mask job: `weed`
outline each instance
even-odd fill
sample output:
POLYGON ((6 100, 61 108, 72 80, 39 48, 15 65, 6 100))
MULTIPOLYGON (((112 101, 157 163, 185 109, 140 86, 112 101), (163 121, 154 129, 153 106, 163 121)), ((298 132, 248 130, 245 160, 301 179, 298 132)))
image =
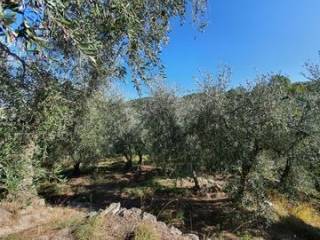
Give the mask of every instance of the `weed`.
POLYGON ((252 240, 253 239, 251 235, 248 233, 244 233, 240 238, 240 240, 252 240))
POLYGON ((96 216, 89 219, 85 222, 81 224, 77 225, 76 229, 75 227, 74 235, 77 240, 92 240, 92 239, 96 240, 100 240, 104 239, 105 235, 105 233, 104 218, 100 216, 96 216))
POLYGON ((150 224, 144 223, 142 223, 135 229, 134 240, 160 240, 160 236, 159 235, 156 231, 154 227, 150 224))

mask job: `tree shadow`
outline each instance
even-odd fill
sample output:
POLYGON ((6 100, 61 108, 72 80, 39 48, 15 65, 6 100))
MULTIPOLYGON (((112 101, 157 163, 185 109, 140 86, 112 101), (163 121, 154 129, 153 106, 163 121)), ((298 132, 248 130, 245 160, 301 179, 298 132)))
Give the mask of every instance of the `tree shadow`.
POLYGON ((81 176, 76 178, 69 178, 67 185, 71 189, 69 193, 62 193, 58 191, 45 191, 42 195, 50 205, 55 205, 82 208, 92 211, 98 211, 105 208, 110 204, 116 202, 120 202, 122 207, 129 208, 136 207, 153 214, 160 220, 177 227, 186 232, 194 232, 203 236, 210 236, 214 233, 220 233, 223 231, 234 234, 253 231, 251 235, 262 236, 258 234, 266 234, 263 239, 320 239, 319 229, 310 226, 292 216, 282 219, 267 229, 266 219, 256 216, 255 213, 240 208, 227 197, 209 197, 201 196, 190 187, 172 187, 160 185, 154 179, 163 177, 159 171, 155 168, 147 167, 140 170, 124 171, 123 167, 124 163, 115 163, 106 166, 91 168, 91 170, 83 171, 81 176))
POLYGON ((280 219, 278 222, 273 224, 270 228, 270 234, 274 240, 292 239, 315 240, 319 240, 320 238, 320 228, 319 228, 312 226, 297 218, 294 216, 290 215, 280 219))
POLYGON ((57 189, 57 185, 53 183, 43 187, 39 191, 39 195, 45 199, 50 205, 60 205, 85 208, 92 210, 96 210, 103 209, 111 203, 114 202, 120 202, 123 206, 128 208, 133 207, 140 207, 141 198, 133 197, 125 194, 124 189, 129 188, 149 187, 158 188, 152 181, 153 178, 159 175, 159 171, 156 168, 138 171, 135 167, 130 171, 124 171, 124 162, 119 162, 117 163, 112 163, 107 166, 93 167, 82 169, 80 176, 72 176, 72 170, 67 170, 63 172, 63 176, 67 181, 67 185, 70 185, 70 192, 64 194, 59 192, 57 189), (81 182, 87 177, 91 183, 85 183, 81 182), (71 184, 72 181, 79 181, 79 184, 71 184))
POLYGON ((55 205, 82 208, 92 211, 97 211, 101 209, 105 209, 108 205, 114 202, 120 202, 122 206, 127 208, 138 207, 157 216, 159 220, 163 221, 181 228, 182 230, 199 232, 209 225, 214 226, 226 221, 229 216, 224 212, 226 207, 230 205, 230 199, 226 198, 207 199, 198 196, 191 187, 167 187, 159 184, 153 179, 163 177, 158 169, 146 166, 140 170, 135 170, 127 172, 123 170, 123 163, 109 164, 111 165, 96 168, 89 171, 82 171, 82 175, 78 177, 70 177, 66 171, 65 176, 69 178, 67 184, 70 188, 70 192, 66 193, 62 193, 56 190, 53 185, 51 190, 49 185, 45 191, 40 192, 41 196, 50 204, 55 205), (90 179, 90 181, 85 183, 83 179, 90 179), (71 181, 75 181, 78 183, 73 185, 71 181), (134 194, 128 194, 131 190, 134 194))

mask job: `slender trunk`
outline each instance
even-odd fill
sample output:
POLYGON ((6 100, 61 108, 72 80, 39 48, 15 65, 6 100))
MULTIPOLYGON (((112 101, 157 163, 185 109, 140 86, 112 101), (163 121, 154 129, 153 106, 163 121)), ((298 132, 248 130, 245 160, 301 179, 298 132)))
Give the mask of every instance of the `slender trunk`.
POLYGON ((190 163, 190 168, 192 175, 192 177, 194 181, 195 186, 194 184, 194 189, 198 191, 199 190, 201 189, 198 179, 197 173, 195 168, 194 167, 192 163, 190 163))
POLYGON ((315 188, 319 193, 320 191, 320 180, 319 179, 315 179, 315 188))
POLYGON ((291 171, 291 165, 292 165, 291 163, 290 156, 288 156, 286 161, 286 165, 280 177, 280 185, 282 185, 286 183, 288 179, 290 171, 291 171))
POLYGON ((33 198, 37 196, 37 192, 33 181, 34 181, 35 173, 33 164, 33 160, 36 148, 36 146, 35 141, 31 139, 27 145, 26 145, 21 154, 21 158, 23 159, 23 168, 20 174, 22 174, 22 180, 19 185, 17 192, 12 194, 13 195, 17 196, 18 199, 24 202, 28 201, 33 198))
POLYGON ((251 170, 252 164, 248 163, 244 163, 242 164, 240 180, 240 184, 238 192, 239 197, 242 198, 246 189, 247 181, 248 176, 251 170))
POLYGON ((127 170, 128 170, 132 169, 133 165, 132 159, 132 155, 130 154, 125 154, 126 161, 124 169, 127 170))
POLYGON ((143 157, 142 153, 139 152, 138 155, 139 159, 138 164, 140 167, 143 163, 143 157))
POLYGON ((73 169, 73 174, 71 175, 78 177, 76 176, 80 176, 81 172, 80 167, 81 162, 79 161, 78 161, 74 164, 73 169))
POLYGON ((195 190, 200 190, 201 189, 198 179, 197 174, 195 170, 192 171, 192 175, 194 182, 195 186, 194 187, 195 190))
POLYGON ((255 161, 261 149, 258 144, 256 140, 255 139, 254 148, 254 149, 249 156, 249 159, 244 159, 242 163, 241 169, 240 184, 238 191, 238 195, 241 199, 242 198, 246 189, 247 185, 248 177, 251 171, 251 170, 255 163, 255 161))
POLYGON ((142 170, 143 160, 143 154, 140 152, 138 152, 138 159, 139 157, 138 164, 138 170, 140 174, 142 170))

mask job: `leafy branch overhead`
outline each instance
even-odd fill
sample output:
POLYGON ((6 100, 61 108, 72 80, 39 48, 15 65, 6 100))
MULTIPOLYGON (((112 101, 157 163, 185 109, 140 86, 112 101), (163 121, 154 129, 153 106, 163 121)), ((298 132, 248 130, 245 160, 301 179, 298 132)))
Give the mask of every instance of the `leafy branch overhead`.
MULTIPOLYGON (((67 1, 57 0, 28 0, 22 1, 8 0, 0 3, 0 28, 1 44, 8 46, 15 44, 14 48, 27 53, 37 53, 41 51, 55 48, 60 50, 62 54, 75 56, 79 58, 88 59, 96 68, 100 68, 100 73, 110 75, 107 69, 115 64, 121 68, 130 66, 136 81, 139 79, 148 80, 148 71, 155 67, 161 67, 159 56, 162 45, 167 43, 171 18, 176 16, 185 17, 187 5, 184 0, 116 0, 94 1, 72 0, 67 1)), ((202 0, 193 1, 195 20, 200 26, 203 18, 206 1, 202 0)))

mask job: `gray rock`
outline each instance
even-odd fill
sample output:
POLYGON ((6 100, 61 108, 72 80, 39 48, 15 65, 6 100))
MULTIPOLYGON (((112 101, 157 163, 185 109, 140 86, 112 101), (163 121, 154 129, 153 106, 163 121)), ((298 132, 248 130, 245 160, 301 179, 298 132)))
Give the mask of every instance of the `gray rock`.
POLYGON ((132 213, 140 218, 142 218, 142 210, 138 208, 131 208, 130 210, 132 213))
POLYGON ((161 228, 166 229, 167 229, 167 225, 163 222, 162 221, 158 221, 157 223, 161 228))
POLYGON ((32 202, 32 205, 41 207, 45 207, 46 205, 45 200, 41 198, 36 198, 38 199, 34 199, 32 202))
POLYGON ((90 218, 94 217, 98 215, 98 212, 94 211, 92 213, 91 211, 88 215, 89 219, 90 218))
POLYGON ((184 236, 190 239, 191 240, 200 240, 200 239, 197 235, 193 234, 185 234, 184 236))
POLYGON ((145 212, 143 214, 142 220, 144 220, 152 222, 156 222, 157 220, 155 216, 149 213, 145 212))
POLYGON ((178 229, 172 226, 171 228, 170 226, 170 232, 175 235, 182 235, 182 232, 178 229))
POLYGON ((129 210, 125 208, 123 208, 119 210, 117 214, 121 217, 125 218, 130 217, 132 216, 132 212, 129 210))
POLYGON ((121 204, 119 203, 113 203, 111 204, 110 204, 108 208, 105 209, 102 213, 103 217, 104 216, 108 214, 115 215, 119 212, 121 208, 121 204))

